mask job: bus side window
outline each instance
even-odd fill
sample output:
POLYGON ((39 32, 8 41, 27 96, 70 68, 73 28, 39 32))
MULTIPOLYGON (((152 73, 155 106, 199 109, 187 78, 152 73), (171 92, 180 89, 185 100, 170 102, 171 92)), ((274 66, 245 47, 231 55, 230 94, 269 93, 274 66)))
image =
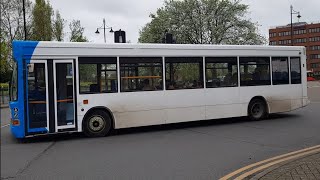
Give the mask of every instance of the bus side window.
POLYGON ((300 57, 290 57, 290 61, 291 73, 291 84, 301 84, 301 64, 300 57))
POLYGON ((79 57, 79 72, 80 84, 79 82, 80 88, 80 94, 93 93, 116 93, 118 92, 117 83, 118 79, 117 74, 117 58, 115 57, 79 57))
POLYGON ((289 75, 288 70, 289 72, 288 58, 286 57, 272 57, 272 64, 273 76, 272 82, 273 80, 273 85, 285 84, 289 84, 289 75))
POLYGON ((120 57, 120 74, 121 92, 129 92, 144 91, 148 91, 163 90, 162 84, 163 80, 163 76, 162 59, 161 57, 120 57))
POLYGON ((238 80, 237 57, 206 57, 206 87, 208 88, 229 87, 234 87, 238 86, 238 80))
POLYGON ((167 90, 184 89, 197 89, 202 88, 204 87, 203 78, 203 58, 201 57, 167 57, 165 58, 166 68, 166 82, 170 83, 166 85, 167 90))
POLYGON ((270 57, 240 57, 240 85, 243 86, 254 86, 267 85, 271 85, 270 64, 270 57))

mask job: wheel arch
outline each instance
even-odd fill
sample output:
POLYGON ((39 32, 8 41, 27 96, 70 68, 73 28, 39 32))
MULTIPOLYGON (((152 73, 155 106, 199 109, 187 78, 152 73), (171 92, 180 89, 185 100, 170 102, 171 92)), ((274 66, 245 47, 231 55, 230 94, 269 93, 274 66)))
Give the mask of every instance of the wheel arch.
POLYGON ((97 107, 93 107, 88 110, 84 116, 84 118, 82 120, 82 130, 84 126, 83 125, 84 122, 87 117, 93 112, 97 110, 101 110, 106 112, 110 116, 112 123, 112 127, 114 130, 115 126, 115 119, 113 114, 111 110, 108 108, 104 106, 95 106, 97 107))
POLYGON ((258 95, 260 96, 256 96, 252 97, 248 104, 247 109, 247 113, 249 116, 249 106, 252 101, 256 99, 260 99, 260 100, 264 101, 264 102, 266 105, 267 110, 266 110, 268 114, 270 113, 270 109, 268 101, 262 96, 258 95))

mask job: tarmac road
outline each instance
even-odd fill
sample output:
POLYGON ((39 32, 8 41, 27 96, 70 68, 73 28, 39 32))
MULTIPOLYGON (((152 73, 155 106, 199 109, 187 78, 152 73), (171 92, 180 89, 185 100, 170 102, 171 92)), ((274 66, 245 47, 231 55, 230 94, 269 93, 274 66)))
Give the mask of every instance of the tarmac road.
POLYGON ((8 122, 9 116, 8 109, 1 109, 1 179, 140 179, 216 179, 226 174, 249 164, 278 155, 320 144, 320 87, 308 88, 312 103, 305 108, 288 113, 272 115, 269 119, 261 121, 249 121, 245 118, 238 118, 167 125, 119 130, 109 137, 99 138, 85 138, 82 134, 64 135, 49 137, 36 138, 23 143, 18 141, 11 136, 8 126, 2 127, 8 122))

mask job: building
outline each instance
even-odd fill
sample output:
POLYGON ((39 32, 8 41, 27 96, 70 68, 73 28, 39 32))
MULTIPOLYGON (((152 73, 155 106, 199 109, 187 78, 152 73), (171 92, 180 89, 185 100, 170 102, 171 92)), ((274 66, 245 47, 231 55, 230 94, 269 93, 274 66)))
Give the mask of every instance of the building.
POLYGON ((307 69, 313 72, 315 76, 320 77, 320 23, 310 23, 310 24, 303 22, 293 23, 293 37, 291 37, 291 24, 290 24, 269 29, 269 45, 292 46, 290 45, 299 46, 305 46, 307 51, 307 69))

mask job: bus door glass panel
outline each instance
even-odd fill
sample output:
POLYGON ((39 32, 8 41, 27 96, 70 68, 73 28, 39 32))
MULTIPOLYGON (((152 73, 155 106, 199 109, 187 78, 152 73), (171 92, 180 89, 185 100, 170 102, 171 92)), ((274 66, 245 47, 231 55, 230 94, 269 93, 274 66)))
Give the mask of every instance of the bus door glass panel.
POLYGON ((56 103, 56 112, 57 126, 73 126, 73 128, 75 124, 75 120, 74 116, 75 114, 74 107, 74 91, 73 68, 72 63, 56 63, 56 99, 55 97, 56 103))
POLYGON ((30 63, 32 64, 28 64, 28 78, 27 76, 28 82, 28 115, 29 129, 36 128, 40 128, 47 127, 47 92, 46 71, 46 64, 44 63, 30 63))

